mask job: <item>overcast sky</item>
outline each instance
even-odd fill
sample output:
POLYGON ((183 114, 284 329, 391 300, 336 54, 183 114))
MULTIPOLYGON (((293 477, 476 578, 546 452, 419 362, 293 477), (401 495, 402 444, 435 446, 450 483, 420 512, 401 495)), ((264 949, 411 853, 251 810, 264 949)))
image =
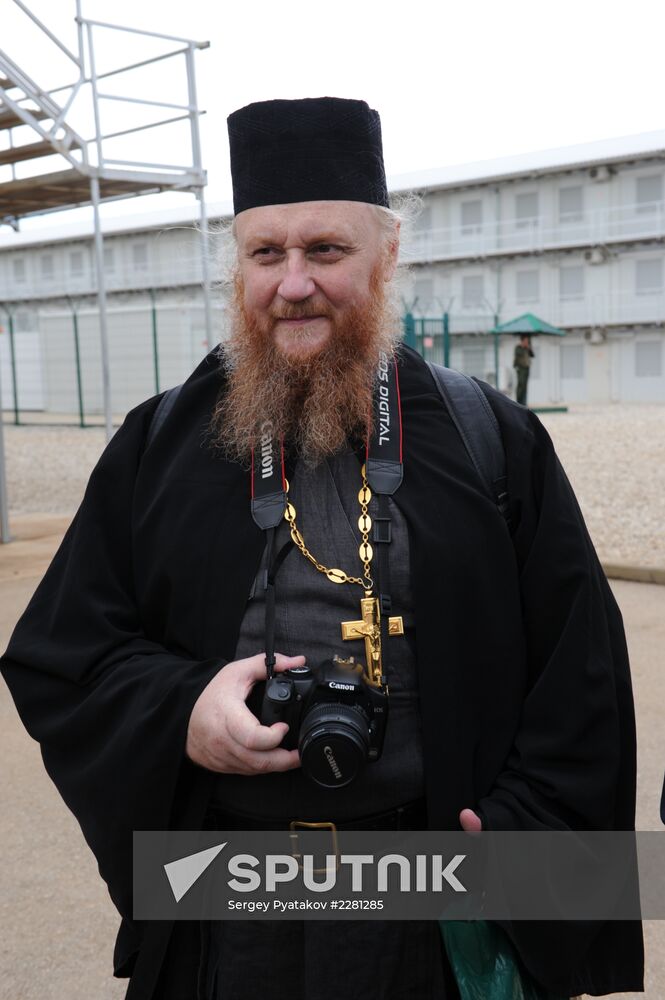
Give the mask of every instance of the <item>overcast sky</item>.
MULTIPOLYGON (((400 5, 370 0, 238 0, 216 3, 204 0, 168 4, 158 0, 83 0, 83 16, 210 41, 211 48, 197 55, 199 103, 208 112, 202 122, 204 162, 209 174, 208 200, 221 202, 231 197, 225 117, 233 110, 255 100, 328 95, 365 99, 381 113, 388 175, 665 128, 663 105, 663 39, 665 35, 665 4, 660 0, 559 0, 555 5, 536 0, 457 1, 411 0, 400 5)), ((13 0, 0 0, 1 45, 43 86, 67 82, 70 72, 42 50, 13 14, 13 0)), ((73 47, 75 0, 28 0, 29 6, 73 47)), ((138 57, 150 47, 137 48, 136 38, 106 31, 98 36, 101 68, 138 57)), ((112 207, 114 214, 176 204, 175 195, 141 205, 133 200, 112 207)), ((141 93, 156 99, 175 92, 163 77, 151 81, 145 76, 141 93)))

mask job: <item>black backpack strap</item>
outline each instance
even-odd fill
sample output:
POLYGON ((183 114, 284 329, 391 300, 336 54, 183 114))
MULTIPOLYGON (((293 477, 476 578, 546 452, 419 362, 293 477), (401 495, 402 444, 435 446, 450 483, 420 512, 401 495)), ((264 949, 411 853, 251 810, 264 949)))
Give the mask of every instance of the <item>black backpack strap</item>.
POLYGON ((465 374, 427 361, 437 388, 459 433, 487 494, 493 501, 510 529, 510 507, 507 486, 505 454, 497 420, 484 393, 477 382, 465 374))
POLYGON ((176 401, 182 387, 182 383, 164 392, 160 401, 153 415, 148 431, 146 442, 146 448, 150 446, 166 419, 176 401))

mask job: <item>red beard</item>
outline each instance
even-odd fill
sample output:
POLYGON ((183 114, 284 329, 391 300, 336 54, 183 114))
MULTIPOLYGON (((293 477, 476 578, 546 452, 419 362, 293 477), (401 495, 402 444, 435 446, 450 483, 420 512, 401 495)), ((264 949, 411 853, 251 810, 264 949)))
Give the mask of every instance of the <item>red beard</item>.
MULTIPOLYGON (((318 302, 292 304, 282 303, 278 311, 260 319, 245 309, 241 279, 236 279, 232 304, 232 332, 224 347, 229 370, 228 388, 215 409, 211 426, 214 440, 228 458, 247 464, 260 435, 259 429, 265 420, 272 422, 276 434, 292 444, 307 463, 312 465, 344 448, 349 440, 365 440, 370 430, 373 388, 380 353, 394 351, 398 327, 394 310, 387 304, 383 281, 378 267, 371 278, 369 299, 364 305, 347 309, 340 317, 318 302), (275 347, 272 330, 276 319, 310 315, 327 316, 331 326, 331 336, 317 353, 287 356, 275 347)), ((307 328, 293 331, 293 338, 307 339, 307 328)))

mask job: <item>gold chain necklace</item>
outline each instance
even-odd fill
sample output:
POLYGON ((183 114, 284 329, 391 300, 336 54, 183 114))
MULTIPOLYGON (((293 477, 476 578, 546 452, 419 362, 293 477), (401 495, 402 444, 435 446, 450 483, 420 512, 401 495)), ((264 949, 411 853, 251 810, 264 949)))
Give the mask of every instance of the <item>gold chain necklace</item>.
POLYGON ((337 584, 351 583, 364 587, 367 596, 371 595, 374 585, 370 572, 373 550, 368 538, 372 527, 372 522, 368 509, 372 494, 365 475, 365 464, 361 468, 362 484, 358 497, 361 513, 358 519, 358 525, 362 538, 359 548, 359 556, 363 566, 363 578, 350 576, 343 570, 338 568, 329 568, 320 563, 308 549, 296 522, 297 512, 292 502, 288 500, 289 485, 286 481, 287 503, 284 514, 284 518, 290 526, 290 532, 292 540, 306 559, 321 573, 327 576, 330 581, 337 584))
MULTIPOLYGON (((296 522, 297 513, 295 507, 288 499, 289 483, 285 483, 287 501, 284 517, 290 527, 291 538, 302 554, 316 569, 334 583, 341 584, 348 583, 364 587, 364 596, 361 600, 361 618, 357 621, 341 622, 342 640, 365 640, 367 678, 374 686, 383 686, 387 683, 383 673, 381 649, 381 616, 378 597, 373 596, 374 583, 370 574, 373 550, 368 538, 373 524, 367 509, 373 495, 366 479, 366 472, 364 464, 361 469, 362 483, 358 496, 361 512, 357 523, 362 537, 358 552, 363 566, 363 577, 352 577, 339 568, 328 568, 318 561, 308 549, 296 522)), ((402 616, 388 618, 388 636, 404 635, 402 616)))

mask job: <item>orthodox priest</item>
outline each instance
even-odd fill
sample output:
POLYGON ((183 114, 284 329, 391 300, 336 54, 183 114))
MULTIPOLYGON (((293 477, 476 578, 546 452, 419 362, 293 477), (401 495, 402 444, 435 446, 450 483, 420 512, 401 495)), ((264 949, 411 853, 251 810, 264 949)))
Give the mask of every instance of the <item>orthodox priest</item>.
MULTIPOLYGON (((328 1000, 341 992, 362 998, 455 998, 457 993, 437 924, 425 922, 303 923, 139 924, 132 919, 132 830, 156 829, 267 829, 320 821, 351 829, 626 830, 634 824, 635 734, 630 680, 621 620, 566 478, 539 419, 488 386, 481 387, 503 436, 510 501, 507 520, 486 495, 423 358, 400 343, 394 292, 400 221, 389 208, 378 114, 361 101, 322 98, 252 104, 229 116, 235 213, 230 337, 188 379, 156 433, 157 396, 131 411, 92 474, 84 500, 50 568, 15 631, 1 665, 26 728, 40 742, 47 770, 77 817, 122 918, 115 954, 115 975, 130 977, 129 1000, 247 1000, 328 1000), (347 733, 352 767, 365 760, 353 782, 330 783, 349 763, 336 761, 322 781, 315 734, 279 716, 259 718, 251 697, 263 685, 343 666, 350 656, 364 665, 373 698, 387 698, 390 708, 384 727, 347 733), (397 449, 387 466, 399 468, 398 481, 368 471, 387 440, 397 449)), ((642 945, 639 924, 515 924, 506 926, 524 968, 548 997, 642 990, 642 945)))

